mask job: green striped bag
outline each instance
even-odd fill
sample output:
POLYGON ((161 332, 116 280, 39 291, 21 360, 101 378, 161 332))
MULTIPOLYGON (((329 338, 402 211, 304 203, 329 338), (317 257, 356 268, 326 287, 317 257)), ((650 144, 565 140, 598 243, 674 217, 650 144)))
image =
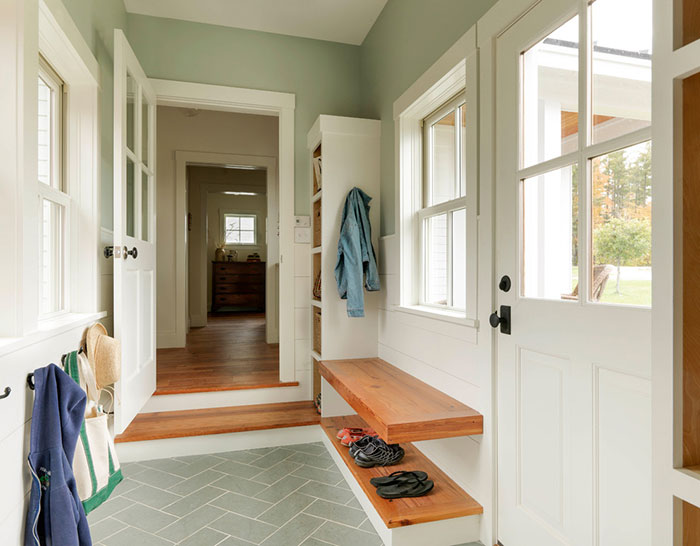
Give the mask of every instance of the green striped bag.
POLYGON ((108 415, 97 405, 101 392, 97 389, 93 371, 85 354, 75 350, 64 357, 64 370, 87 392, 87 401, 84 421, 81 428, 73 462, 73 470, 77 485, 78 493, 83 505, 85 513, 89 513, 107 500, 118 483, 122 482, 123 476, 116 455, 113 439, 110 433, 108 423, 108 415))

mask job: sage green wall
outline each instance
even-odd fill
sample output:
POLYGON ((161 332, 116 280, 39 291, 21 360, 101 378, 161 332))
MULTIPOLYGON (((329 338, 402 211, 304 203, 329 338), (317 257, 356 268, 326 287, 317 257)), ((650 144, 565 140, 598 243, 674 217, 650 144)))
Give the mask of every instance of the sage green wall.
POLYGON ((381 235, 395 233, 395 196, 393 102, 451 46, 494 4, 494 0, 389 0, 360 48, 360 69, 363 103, 362 116, 382 119, 381 156, 381 235))
POLYGON ((113 226, 113 44, 114 28, 126 29, 127 21, 123 0, 62 0, 65 6, 99 64, 101 90, 100 94, 101 154, 101 225, 111 230, 113 226))
POLYGON ((296 93, 295 130, 295 209, 297 214, 309 214, 310 186, 309 182, 310 168, 306 147, 307 132, 319 114, 356 116, 360 113, 359 47, 335 43, 155 17, 128 14, 128 34, 129 40, 148 77, 296 93))

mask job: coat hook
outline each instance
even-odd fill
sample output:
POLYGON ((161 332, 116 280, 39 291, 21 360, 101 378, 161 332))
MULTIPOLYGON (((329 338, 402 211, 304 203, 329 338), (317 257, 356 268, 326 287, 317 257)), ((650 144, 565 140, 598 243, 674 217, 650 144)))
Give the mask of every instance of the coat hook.
POLYGON ((5 388, 4 392, 5 393, 0 395, 0 399, 4 399, 8 397, 9 396, 11 392, 11 388, 9 386, 5 388))
POLYGON ((33 390, 35 389, 34 378, 34 373, 29 373, 27 377, 27 384, 30 389, 33 390))

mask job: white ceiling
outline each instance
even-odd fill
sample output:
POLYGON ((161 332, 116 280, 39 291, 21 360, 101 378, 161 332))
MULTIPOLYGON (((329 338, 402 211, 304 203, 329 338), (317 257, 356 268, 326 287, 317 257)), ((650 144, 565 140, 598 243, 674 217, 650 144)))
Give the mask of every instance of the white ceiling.
POLYGON ((357 45, 361 44, 388 0, 124 0, 127 11, 132 13, 177 19, 317 39, 357 45))

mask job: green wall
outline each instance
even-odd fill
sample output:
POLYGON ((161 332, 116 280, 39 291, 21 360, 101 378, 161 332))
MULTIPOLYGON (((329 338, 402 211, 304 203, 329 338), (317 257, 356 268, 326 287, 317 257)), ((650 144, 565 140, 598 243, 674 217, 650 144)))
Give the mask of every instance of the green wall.
POLYGON ((62 0, 77 27, 98 61, 100 69, 101 101, 100 115, 101 131, 101 225, 112 230, 113 224, 113 64, 113 36, 115 28, 127 29, 127 15, 122 0, 62 0))
POLYGON ((395 233, 395 196, 393 102, 411 85, 494 4, 494 0, 389 0, 360 48, 361 63, 360 67, 363 103, 362 116, 382 119, 381 164, 381 235, 395 233))
POLYGON ((320 113, 350 116, 356 116, 360 113, 359 50, 357 46, 168 19, 128 14, 128 34, 129 40, 145 71, 149 77, 295 93, 296 97, 295 128, 295 209, 298 214, 309 214, 310 204, 309 163, 306 148, 306 134, 320 113))

